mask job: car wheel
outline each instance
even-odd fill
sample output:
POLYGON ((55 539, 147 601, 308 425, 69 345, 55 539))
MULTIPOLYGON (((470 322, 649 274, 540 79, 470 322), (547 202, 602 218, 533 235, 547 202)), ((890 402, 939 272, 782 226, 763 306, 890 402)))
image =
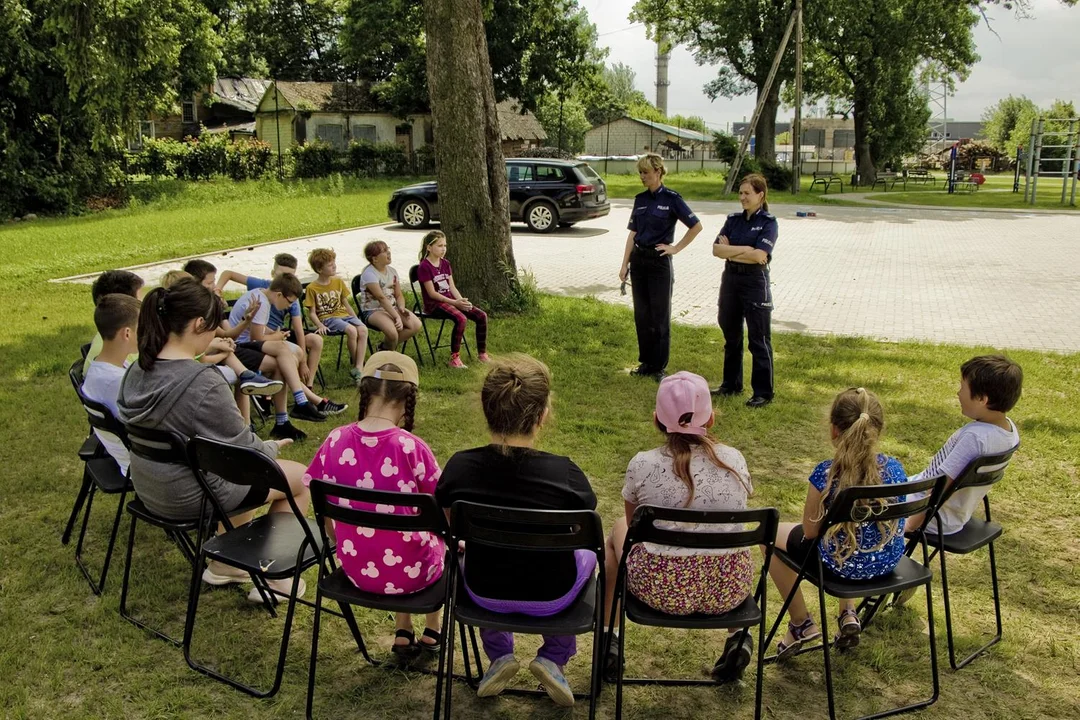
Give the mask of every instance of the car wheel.
POLYGON ((528 226, 533 232, 542 233, 552 232, 558 224, 558 215, 555 207, 550 202, 544 201, 539 201, 528 207, 525 217, 525 221, 528 226))
POLYGON ((428 209, 426 205, 423 201, 416 199, 408 199, 401 207, 399 211, 399 219, 402 224, 410 228, 421 228, 426 227, 429 223, 428 209))

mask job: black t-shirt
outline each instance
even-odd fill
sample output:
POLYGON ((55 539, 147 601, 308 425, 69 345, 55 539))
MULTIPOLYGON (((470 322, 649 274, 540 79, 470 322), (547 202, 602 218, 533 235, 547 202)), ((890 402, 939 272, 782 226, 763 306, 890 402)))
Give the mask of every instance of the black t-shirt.
MULTIPOLYGON (((597 501, 588 480, 580 468, 568 458, 532 449, 510 447, 504 452, 497 446, 491 445, 455 453, 446 464, 434 494, 441 507, 448 508, 457 500, 527 509, 558 510, 595 509, 597 501)), ((546 601, 561 597, 571 590, 577 575, 573 552, 555 551, 507 550, 474 543, 467 550, 466 579, 470 589, 479 596, 493 599, 546 601)))

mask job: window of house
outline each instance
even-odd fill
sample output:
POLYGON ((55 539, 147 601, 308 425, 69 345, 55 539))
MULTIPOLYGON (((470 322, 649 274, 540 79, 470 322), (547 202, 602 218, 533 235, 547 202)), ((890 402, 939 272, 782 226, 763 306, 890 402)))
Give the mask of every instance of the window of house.
POLYGON ((197 118, 194 98, 193 98, 182 101, 182 123, 193 123, 197 122, 197 118))
POLYGON ((363 124, 352 124, 352 139, 358 141, 365 141, 373 143, 378 141, 376 126, 363 124))
POLYGON ((340 124, 330 124, 324 123, 316 126, 316 139, 327 143, 336 149, 340 152, 345 152, 344 131, 344 127, 340 124))

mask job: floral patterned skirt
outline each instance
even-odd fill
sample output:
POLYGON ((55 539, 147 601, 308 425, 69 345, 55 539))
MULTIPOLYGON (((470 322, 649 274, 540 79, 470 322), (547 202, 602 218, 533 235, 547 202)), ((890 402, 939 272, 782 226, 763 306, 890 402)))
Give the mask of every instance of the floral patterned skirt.
POLYGON ((753 564, 749 551, 740 551, 723 555, 672 556, 649 553, 642 545, 635 545, 627 560, 627 585, 632 594, 654 609, 671 615, 710 614, 723 614, 739 606, 751 592, 754 572, 753 564))

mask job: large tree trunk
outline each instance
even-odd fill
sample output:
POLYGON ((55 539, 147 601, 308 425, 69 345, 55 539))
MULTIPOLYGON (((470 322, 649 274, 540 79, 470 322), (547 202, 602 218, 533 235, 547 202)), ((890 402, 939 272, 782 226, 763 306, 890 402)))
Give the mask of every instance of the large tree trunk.
POLYGON ((425 0, 428 82, 433 122, 442 231, 446 233, 455 268, 455 282, 462 293, 478 304, 500 305, 510 294, 517 277, 510 236, 507 179, 480 0, 425 0))
POLYGON ((869 133, 870 129, 869 122, 869 99, 867 93, 861 92, 856 86, 853 99, 853 115, 855 131, 855 148, 856 172, 859 184, 863 186, 872 186, 876 179, 876 168, 872 154, 869 133))
MULTIPOLYGON (((776 132, 776 118, 780 102, 779 97, 779 82, 777 78, 765 100, 755 131, 755 146, 754 155, 760 161, 775 162, 776 132)), ((757 96, 760 101, 760 85, 757 96)))

